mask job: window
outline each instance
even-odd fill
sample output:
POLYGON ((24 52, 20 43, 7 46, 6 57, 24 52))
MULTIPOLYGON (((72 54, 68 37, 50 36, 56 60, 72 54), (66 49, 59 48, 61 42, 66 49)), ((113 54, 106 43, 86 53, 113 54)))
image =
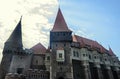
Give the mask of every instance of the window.
POLYGON ((85 54, 82 55, 85 56, 85 54))
POLYGON ((64 48, 66 45, 67 44, 64 44, 64 48))
POLYGON ((62 54, 60 52, 59 54, 59 58, 62 58, 62 54))
POLYGON ((19 58, 22 59, 22 57, 19 58))
POLYGON ((73 53, 74 58, 76 55, 74 50, 73 53))
POLYGON ((79 57, 79 53, 77 51, 76 53, 76 57, 79 57))
POLYGON ((65 33, 63 33, 63 36, 65 36, 65 33))
POLYGON ((94 56, 95 59, 98 57, 94 56))
POLYGON ((91 55, 89 55, 89 59, 91 59, 91 55))
POLYGON ((17 73, 20 74, 23 72, 23 68, 17 68, 17 73))
POLYGON ((47 56, 47 60, 50 60, 50 56, 47 56))
POLYGON ((106 61, 107 61, 106 57, 105 60, 106 61))
POLYGON ((77 51, 73 51, 73 56, 75 57, 79 57, 79 53, 77 51))
POLYGON ((36 64, 38 64, 38 60, 36 60, 36 64))
POLYGON ((64 50, 57 50, 57 53, 56 58, 57 62, 64 62, 65 58, 64 59, 65 53, 64 55, 64 50))
POLYGON ((57 48, 57 43, 56 46, 57 48))

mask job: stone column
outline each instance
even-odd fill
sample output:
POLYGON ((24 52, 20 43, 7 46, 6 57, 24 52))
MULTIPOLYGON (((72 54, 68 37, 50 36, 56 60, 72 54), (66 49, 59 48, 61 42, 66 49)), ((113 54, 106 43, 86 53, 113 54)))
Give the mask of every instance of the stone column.
POLYGON ((114 79, 110 66, 106 66, 107 72, 109 76, 109 79, 114 79))
POLYGON ((103 79, 103 77, 101 69, 100 64, 95 64, 96 69, 97 67, 98 79, 103 79))
MULTIPOLYGON (((116 77, 116 79, 120 79, 120 71, 118 67, 113 67, 113 71, 116 72, 116 75, 114 75, 116 77)), ((114 79, 115 79, 115 78, 114 79)))
POLYGON ((86 61, 83 62, 83 63, 85 76, 85 79, 91 79, 91 77, 89 67, 89 63, 86 61))

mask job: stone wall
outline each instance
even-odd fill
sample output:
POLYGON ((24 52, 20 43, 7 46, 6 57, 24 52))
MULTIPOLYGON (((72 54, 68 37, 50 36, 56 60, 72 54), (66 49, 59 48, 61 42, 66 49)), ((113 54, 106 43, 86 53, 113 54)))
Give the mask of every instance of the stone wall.
POLYGON ((25 75, 14 73, 15 74, 11 73, 8 73, 5 77, 5 79, 26 79, 25 76, 25 75))
POLYGON ((25 72, 26 79, 49 79, 49 75, 50 75, 48 71, 41 70, 35 69, 29 69, 29 70, 25 72))

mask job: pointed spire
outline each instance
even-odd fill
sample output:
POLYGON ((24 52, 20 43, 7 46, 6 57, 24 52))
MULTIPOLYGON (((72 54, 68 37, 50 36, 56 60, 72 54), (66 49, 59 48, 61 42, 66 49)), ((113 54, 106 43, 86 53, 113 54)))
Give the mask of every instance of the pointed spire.
POLYGON ((21 16, 20 20, 16 27, 6 42, 7 43, 11 44, 9 45, 16 48, 22 48, 23 47, 22 40, 22 35, 21 24, 22 16, 21 16))
POLYGON ((109 45, 109 54, 113 56, 115 56, 115 55, 109 45))
POLYGON ((63 31, 61 32, 66 31, 71 31, 68 27, 65 21, 61 11, 59 7, 56 19, 53 27, 52 32, 58 32, 61 31, 59 32, 63 31))

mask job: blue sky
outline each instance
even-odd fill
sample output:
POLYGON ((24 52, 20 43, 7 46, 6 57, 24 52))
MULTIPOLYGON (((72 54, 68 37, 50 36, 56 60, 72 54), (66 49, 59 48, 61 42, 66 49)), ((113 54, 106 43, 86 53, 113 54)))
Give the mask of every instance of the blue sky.
POLYGON ((120 46, 119 48, 120 42, 120 10, 120 0, 59 0, 60 7, 64 16, 65 19, 70 29, 71 28, 75 34, 89 38, 97 41, 101 44, 106 48, 108 49, 109 47, 110 46, 114 52, 119 58, 120 60, 120 46))

